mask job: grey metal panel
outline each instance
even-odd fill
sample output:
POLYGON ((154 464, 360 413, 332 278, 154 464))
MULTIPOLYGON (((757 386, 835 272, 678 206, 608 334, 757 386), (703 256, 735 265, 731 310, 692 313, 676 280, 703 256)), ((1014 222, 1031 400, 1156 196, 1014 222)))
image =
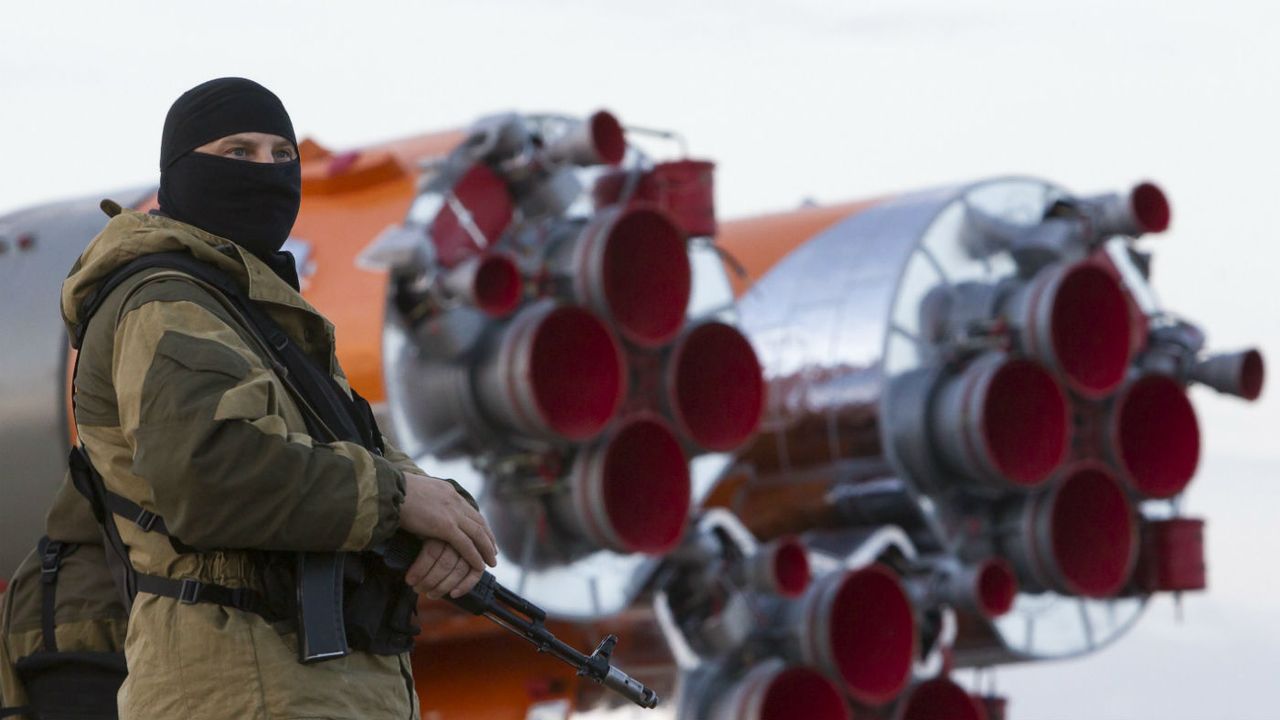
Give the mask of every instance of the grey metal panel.
MULTIPOLYGON (((108 219, 98 207, 98 196, 24 209, 0 218, 0 238, 6 247, 0 258, 0 375, 0 507, 0 576, 9 577, 43 532, 45 511, 63 476, 68 445, 65 386, 68 341, 59 310, 60 285, 79 254, 108 219), (32 239, 29 248, 19 248, 17 239, 26 235, 32 239)), ((113 195, 122 201, 139 202, 153 191, 136 189, 113 195)))

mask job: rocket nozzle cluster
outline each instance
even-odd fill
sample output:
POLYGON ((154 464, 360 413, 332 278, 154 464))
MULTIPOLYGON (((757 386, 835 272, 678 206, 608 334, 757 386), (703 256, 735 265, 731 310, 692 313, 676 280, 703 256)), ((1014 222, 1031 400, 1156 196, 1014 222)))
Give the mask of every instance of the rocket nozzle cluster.
POLYGON ((487 474, 483 501, 499 520, 503 552, 542 586, 606 564, 629 567, 625 592, 650 593, 687 650, 711 661, 695 716, 713 718, 862 717, 986 719, 987 706, 947 677, 958 633, 978 627, 992 636, 1032 593, 1093 599, 1204 587, 1202 523, 1149 517, 1151 502, 1175 499, 1190 484, 1199 460, 1200 430, 1186 387, 1194 381, 1251 400, 1261 395, 1266 370, 1257 350, 1206 356, 1200 329, 1155 311, 1144 282, 1151 269, 1133 239, 1167 229, 1172 214, 1164 192, 1149 182, 1122 193, 1081 199, 1044 191, 1017 212, 1002 212, 991 196, 948 213, 902 201, 851 231, 857 217, 815 237, 847 241, 829 255, 796 253, 797 260, 857 257, 868 264, 847 276, 871 284, 842 328, 820 287, 784 312, 758 311, 772 327, 752 328, 747 310, 766 294, 739 299, 740 325, 715 312, 697 316, 690 240, 716 232, 710 163, 686 159, 655 163, 629 144, 617 118, 603 111, 586 119, 509 115, 482 119, 455 152, 429 172, 404 229, 388 236, 396 326, 407 340, 394 379, 399 426, 441 458, 472 456, 487 474), (775 512, 742 512, 773 524, 755 540, 751 530, 707 518, 769 503, 788 505, 775 512), (709 486, 690 470, 691 457, 713 452, 728 462, 709 486), (775 359, 768 381, 757 349, 803 357, 775 359), (772 436, 750 446, 768 407, 772 436), (925 223, 931 230, 897 235, 895 222, 925 223), (826 347, 839 358, 811 360, 826 347))
MULTIPOLYGON (((1128 193, 1055 201, 1038 224, 1017 225, 969 207, 962 241, 969 252, 986 259, 1006 250, 1018 272, 998 282, 965 281, 934 289, 919 306, 921 325, 946 362, 903 376, 888 408, 896 451, 923 490, 983 529, 969 545, 972 557, 995 553, 1008 560, 1023 591, 1105 598, 1132 591, 1140 540, 1160 526, 1140 515, 1142 501, 1174 499, 1187 488, 1197 469, 1202 437, 1186 385, 1195 381, 1250 400, 1261 395, 1265 369, 1258 351, 1203 356, 1204 333, 1189 323, 1153 315, 1141 288, 1150 267, 1128 243, 1140 235, 1166 230, 1171 216, 1168 200, 1156 185, 1142 182, 1128 193), (954 510, 956 494, 968 498, 969 510, 954 510)), ((1159 547, 1165 555, 1194 545, 1145 542, 1146 554, 1159 547)), ((990 617, 954 592, 947 604, 990 617)), ((1194 584, 1195 579, 1163 582, 1147 579, 1146 586, 1194 584)), ((1176 566, 1163 556, 1143 567, 1176 566)))
POLYGON ((404 339, 388 371, 388 392, 397 406, 397 433, 441 458, 470 457, 493 472, 488 481, 519 489, 487 494, 486 502, 513 505, 498 511, 513 524, 503 536, 540 547, 503 547, 512 558, 536 557, 538 563, 570 563, 598 550, 657 555, 681 541, 692 500, 690 456, 731 450, 748 441, 759 423, 764 394, 762 372, 751 345, 734 326, 717 320, 688 317, 693 283, 690 249, 689 209, 712 210, 709 185, 675 183, 693 192, 640 198, 635 188, 672 172, 629 145, 623 127, 614 115, 602 110, 585 119, 509 114, 482 118, 450 155, 427 170, 405 224, 386 231, 363 257, 390 270, 394 314, 388 322, 404 339), (623 180, 611 197, 591 196, 587 189, 602 168, 623 180))
POLYGON ((689 647, 707 661, 709 684, 693 683, 691 687, 698 704, 692 716, 718 719, 806 717, 831 718, 861 717, 862 710, 887 707, 910 682, 922 639, 919 621, 897 552, 915 553, 895 539, 864 539, 856 542, 869 554, 856 566, 832 562, 830 538, 819 536, 782 536, 761 544, 728 511, 714 508, 706 512, 672 555, 658 605, 671 624, 668 631, 682 636, 676 644, 689 647))
MULTIPOLYGON (((719 682, 693 684, 694 693, 702 696, 691 706, 695 716, 713 720, 771 720, 798 717, 835 720, 876 717, 897 720, 989 720, 988 708, 1002 708, 1003 699, 972 694, 943 672, 932 677, 920 674, 916 661, 923 639, 920 610, 898 571, 880 561, 858 568, 831 571, 816 580, 800 598, 783 602, 770 614, 771 622, 780 625, 786 639, 780 646, 765 646, 728 654, 732 659, 725 667, 709 671, 719 682)), ((968 567, 944 577, 975 586, 961 591, 981 597, 995 616, 1006 610, 1016 589, 1011 571, 999 560, 968 567)), ((761 637, 777 637, 766 628, 761 637)))
MULTIPOLYGON (((1149 257, 1137 239, 1169 228, 1172 210, 1161 188, 1144 182, 1127 193, 1078 198, 1039 182, 1010 180, 865 204, 817 232, 803 212, 779 218, 777 227, 812 234, 771 265, 738 301, 744 329, 764 356, 766 429, 710 491, 708 503, 733 510, 765 542, 752 557, 750 579, 732 601, 715 595, 717 562, 705 561, 671 590, 706 599, 673 606, 676 621, 722 680, 702 690, 714 717, 770 718, 764 698, 788 686, 779 679, 792 670, 817 670, 857 717, 988 720, 1005 716, 1002 698, 972 695, 948 676, 951 668, 1089 650, 1106 631, 1092 620, 1092 600, 1119 599, 1111 608, 1132 607, 1132 596, 1204 588, 1203 521, 1165 515, 1164 506, 1186 489, 1197 469, 1201 437, 1186 387, 1194 381, 1249 400, 1261 395, 1266 369, 1257 350, 1207 356, 1202 330, 1159 310, 1149 284, 1149 257), (805 589, 790 593, 775 563, 793 536, 809 547, 805 589), (1081 645, 1057 639, 1079 615, 1081 645), (1052 632, 1033 633, 1040 613, 1052 632), (753 667, 764 656, 776 665, 753 667)), ((755 410, 755 398, 743 393, 724 400, 712 394, 733 385, 736 335, 717 341, 709 325, 685 330, 670 353, 677 370, 702 331, 716 361, 673 376, 666 388, 707 387, 688 411, 669 399, 674 428, 692 444, 711 450, 740 443, 732 421, 755 410)), ((728 233, 725 249, 759 266, 759 227, 728 233)), ((612 197, 626 178, 612 172, 596 184, 596 196, 612 197)), ((743 354, 743 377, 755 374, 743 354)))

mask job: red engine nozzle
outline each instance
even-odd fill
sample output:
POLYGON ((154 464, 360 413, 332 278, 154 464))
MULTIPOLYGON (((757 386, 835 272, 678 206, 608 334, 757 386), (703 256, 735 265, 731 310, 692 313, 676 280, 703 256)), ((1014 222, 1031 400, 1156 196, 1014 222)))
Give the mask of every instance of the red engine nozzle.
POLYGON ((623 160, 627 146, 624 129, 614 114, 600 109, 582 123, 574 125, 564 136, 555 139, 546 148, 545 153, 551 160, 585 166, 605 164, 616 165, 623 160))
POLYGON ((1100 598, 1114 596, 1128 580, 1136 558, 1136 533, 1134 513, 1129 499, 1117 480, 1103 466, 1093 463, 1081 463, 1068 470, 1048 489, 1017 504, 1008 524, 1012 537, 1005 539, 1004 549, 1023 581, 1033 589, 1049 589, 1073 595, 1100 598))
POLYGON ((1182 386, 1172 378, 1161 375, 1148 375, 1133 382, 1116 397, 1112 406, 1108 442, 1109 452, 1124 480, 1135 492, 1144 497, 1163 499, 1172 497, 1182 492, 1193 478, 1198 465, 1200 449, 1200 431, 1195 411, 1182 386))
POLYGON ((511 313, 521 301, 522 279, 514 260, 502 253, 487 253, 469 258, 456 266, 445 274, 443 282, 449 293, 492 317, 503 317, 511 313))
POLYGON ((600 110, 593 114, 587 121, 595 155, 605 164, 616 165, 622 161, 626 150, 625 132, 619 120, 612 114, 604 110, 600 110))
POLYGON ((1028 355, 1039 360, 1061 377, 1071 390, 1086 398, 1098 398, 1114 390, 1123 380, 1130 361, 1132 332, 1130 310, 1125 291, 1118 279, 1097 264, 1086 261, 1068 265, 1056 265, 1045 269, 1015 295, 1009 309, 1010 320, 1022 330, 1019 336, 1020 348, 1028 355))
POLYGON ((813 669, 802 667, 785 667, 781 662, 769 662, 756 667, 732 688, 726 696, 715 704, 711 717, 719 720, 851 720, 850 710, 838 688, 831 680, 813 669))
POLYGON ((1150 182, 1142 182, 1134 187, 1129 194, 1129 208, 1134 221, 1140 230, 1145 233, 1160 233, 1168 229, 1171 221, 1171 206, 1163 190, 1155 184, 1150 182))
POLYGON ((601 443, 580 453, 569 475, 570 492, 561 513, 580 534, 600 546, 624 553, 660 554, 671 550, 682 538, 691 502, 691 484, 687 460, 679 442, 661 419, 642 414, 627 421, 601 443))
POLYGON ((1127 195, 1109 194, 1083 199, 1081 206, 1092 225, 1097 238, 1102 239, 1116 235, 1136 237, 1149 233, 1159 233, 1168 229, 1171 221, 1171 205, 1163 190, 1152 182, 1142 182, 1134 187, 1127 195))
POLYGON ((1261 353, 1257 348, 1234 353, 1214 355, 1198 363, 1192 371, 1191 378, 1222 393, 1233 395, 1249 401, 1255 401, 1261 396, 1265 379, 1265 363, 1261 353))
POLYGON ((1018 591, 1017 578, 1009 564, 998 557, 990 556, 972 564, 962 564, 944 556, 942 561, 932 566, 925 564, 925 573, 911 578, 908 587, 917 603, 928 606, 940 601, 957 610, 990 619, 1006 614, 1012 607, 1018 591))
POLYGON ((906 694, 894 716, 895 720, 989 720, 982 703, 971 696, 963 687, 946 677, 939 677, 914 686, 906 694))
POLYGON ((637 208, 611 208, 599 212, 567 250, 568 258, 557 261, 568 266, 562 270, 571 276, 576 297, 611 320, 625 339, 640 347, 655 347, 666 343, 682 329, 690 297, 692 274, 685 242, 678 229, 666 215, 653 209, 637 208))
POLYGON ((802 661, 817 666, 838 680, 854 700, 867 706, 881 706, 896 697, 906 685, 910 676, 916 648, 916 628, 913 610, 900 578, 884 565, 875 564, 857 570, 827 575, 813 584, 803 598, 794 602, 792 616, 802 661))
POLYGON ((755 432, 763 416, 765 391, 761 366, 753 348, 742 333, 730 325, 712 321, 693 327, 677 341, 667 361, 666 378, 667 406, 678 430, 695 445, 710 451, 727 451, 742 446, 755 432))
POLYGON ((1030 489, 1044 482, 1065 457, 1068 447, 1069 418, 1066 397, 1053 377, 1041 365, 1028 360, 1012 359, 993 353, 976 360, 957 377, 945 379, 933 406, 931 428, 933 442, 949 465, 978 481, 1009 489, 1030 489))
POLYGON ((1002 616, 1012 609, 1018 590, 1018 583, 1012 568, 1004 559, 992 556, 984 559, 978 567, 974 581, 973 595, 976 600, 976 610, 985 617, 992 618, 1002 616))
POLYGON ((624 361, 620 347, 604 323, 588 310, 543 300, 519 312, 504 330, 497 348, 481 366, 476 388, 484 411, 503 425, 533 436, 576 441, 586 440, 598 434, 619 409, 625 390, 624 361))
POLYGON ((795 598, 801 596, 810 584, 811 572, 805 544, 796 536, 786 536, 775 540, 760 547, 758 553, 752 560, 750 573, 753 585, 765 592, 773 593, 786 598, 795 598))

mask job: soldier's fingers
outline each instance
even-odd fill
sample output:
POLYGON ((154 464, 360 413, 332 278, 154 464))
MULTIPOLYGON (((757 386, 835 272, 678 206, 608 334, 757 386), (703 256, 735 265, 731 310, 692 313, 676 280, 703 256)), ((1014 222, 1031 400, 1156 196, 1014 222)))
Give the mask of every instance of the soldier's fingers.
MULTIPOLYGON (((484 564, 491 566, 496 565, 497 553, 496 544, 483 523, 472 522, 465 525, 464 530, 484 557, 484 564)), ((482 566, 477 562, 474 566, 482 566)))
POLYGON ((431 539, 424 542, 422 548, 417 557, 406 572, 405 579, 408 585, 415 586, 426 576, 447 546, 446 544, 438 540, 431 539))
POLYGON ((456 588, 458 584, 470 574, 473 568, 465 563, 459 562, 455 566, 450 574, 439 583, 434 590, 436 593, 436 597, 443 597, 446 593, 450 593, 456 588))
POLYGON ((468 593, 478 582, 481 578, 484 571, 482 567, 469 567, 470 572, 462 581, 458 583, 450 593, 450 597, 458 598, 468 593))
POLYGON ((464 502, 465 508, 464 512, 466 517, 482 528, 489 539, 490 544, 496 548, 497 543, 496 538, 482 513, 464 502))
POLYGON ((480 524, 484 524, 484 517, 478 510, 465 501, 461 501, 463 512, 468 518, 480 524))
POLYGON ((481 524, 489 538, 495 548, 497 547, 497 543, 496 536, 493 531, 489 524, 484 520, 483 515, 481 519, 481 524))
POLYGON ((466 567, 465 563, 460 562, 460 556, 451 548, 447 548, 428 574, 417 585, 418 590, 433 599, 440 597, 445 590, 439 587, 443 581, 450 576, 458 565, 466 567))
POLYGON ((461 555, 463 560, 474 567, 483 567, 485 562, 478 545, 466 531, 463 527, 455 525, 448 533, 448 537, 442 538, 461 555))

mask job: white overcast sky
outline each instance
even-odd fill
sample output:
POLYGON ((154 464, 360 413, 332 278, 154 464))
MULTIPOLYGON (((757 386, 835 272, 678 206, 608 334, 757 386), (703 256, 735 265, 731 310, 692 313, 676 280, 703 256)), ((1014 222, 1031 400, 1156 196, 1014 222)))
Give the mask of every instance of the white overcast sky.
MULTIPOLYGON (((0 214, 31 203, 153 182, 163 115, 178 93, 210 77, 239 74, 259 80, 282 96, 300 133, 337 148, 466 123, 480 114, 506 109, 584 112, 608 106, 629 123, 678 129, 697 153, 719 161, 718 200, 725 217, 792 207, 805 198, 834 201, 1005 173, 1037 174, 1082 192, 1119 189, 1148 176, 1163 183, 1174 202, 1174 230, 1149 242, 1156 249, 1155 282, 1165 304, 1204 324, 1220 349, 1259 344, 1280 364, 1278 175, 1280 152, 1280 3, 1230 0, 788 0, 602 2, 522 1, 320 3, 229 0, 193 3, 120 1, 110 2, 9 2, 0 21, 0 214)), ((1083 660, 999 672, 1015 720, 1160 718, 1165 720, 1274 718, 1280 675, 1280 403, 1274 388, 1256 406, 1195 391, 1207 443, 1199 479, 1188 495, 1188 511, 1207 516, 1212 592, 1186 599, 1180 625, 1169 600, 1158 601, 1136 631, 1112 648, 1083 660)))

